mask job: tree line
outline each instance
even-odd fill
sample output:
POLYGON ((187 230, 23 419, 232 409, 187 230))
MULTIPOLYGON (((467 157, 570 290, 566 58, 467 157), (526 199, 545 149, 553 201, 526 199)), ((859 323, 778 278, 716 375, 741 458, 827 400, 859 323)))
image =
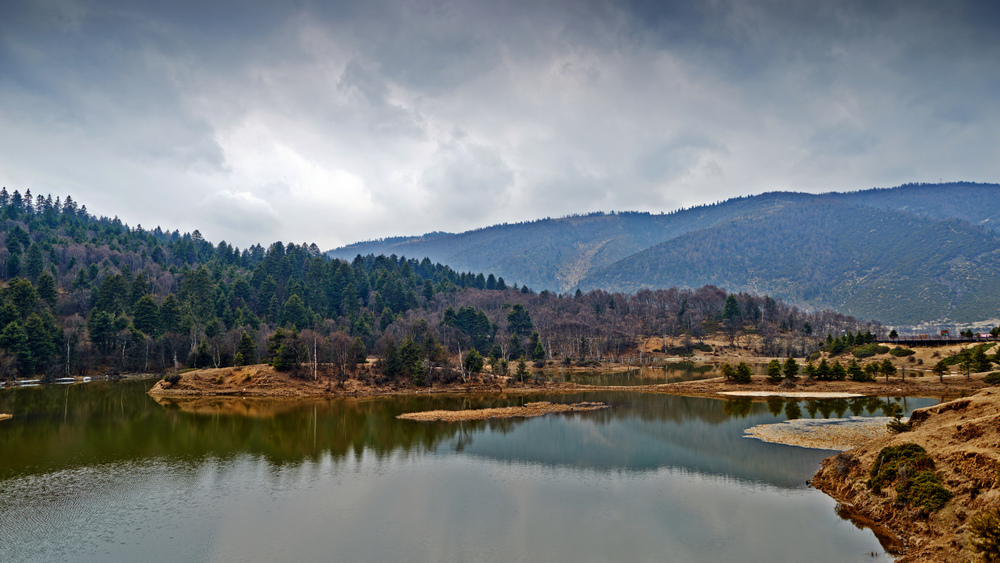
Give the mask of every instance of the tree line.
POLYGON ((634 352, 640 336, 658 336, 673 345, 688 346, 707 334, 724 330, 735 345, 756 346, 762 353, 805 355, 821 344, 814 335, 879 328, 830 311, 806 312, 766 296, 731 294, 711 285, 696 289, 645 290, 630 294, 596 291, 559 294, 511 284, 491 273, 458 272, 428 259, 367 255, 349 261, 327 258, 315 244, 276 243, 241 250, 223 241, 213 245, 199 234, 131 227, 117 218, 95 217, 73 200, 0 190, 0 279, 0 377, 39 375, 46 377, 101 372, 165 372, 184 367, 218 367, 264 362, 289 370, 310 364, 345 378, 372 352, 379 356, 376 377, 427 382, 492 366, 493 372, 508 372, 509 362, 522 362, 620 360, 634 352))

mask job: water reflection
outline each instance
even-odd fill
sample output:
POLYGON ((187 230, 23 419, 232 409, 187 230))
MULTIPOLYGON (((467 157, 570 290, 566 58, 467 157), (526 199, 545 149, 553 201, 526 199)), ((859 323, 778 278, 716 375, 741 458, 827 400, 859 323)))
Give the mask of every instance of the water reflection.
MULTIPOLYGON (((587 372, 567 372, 561 375, 561 379, 587 385, 604 386, 616 386, 649 385, 680 382, 714 378, 721 376, 719 369, 720 363, 684 361, 679 361, 656 366, 645 366, 640 368, 616 372, 599 371, 587 372)), ((755 374, 764 374, 764 366, 760 364, 751 364, 755 374)))
MULTIPOLYGON (((399 413, 439 408, 477 408, 531 402, 539 397, 403 397, 384 399, 251 400, 242 398, 152 401, 145 393, 151 382, 124 382, 0 391, 0 411, 17 415, 0 428, 0 530, 4 561, 204 560, 485 561, 537 560, 560 561, 652 560, 695 561, 739 559, 760 560, 861 561, 878 546, 873 537, 836 518, 830 499, 803 485, 828 453, 743 439, 743 428, 809 412, 875 414, 885 407, 885 399, 848 399, 840 402, 695 398, 621 392, 596 392, 546 398, 555 401, 602 400, 612 409, 540 418, 429 424, 396 420, 399 413)), ((908 399, 907 410, 936 401, 908 399)))
MULTIPOLYGON (((0 434, 0 478, 73 466, 161 457, 187 459, 248 453, 259 455, 277 465, 318 459, 328 452, 335 461, 369 452, 377 458, 394 454, 469 455, 498 460, 609 470, 646 471, 669 467, 786 487, 800 487, 826 452, 795 449, 743 439, 743 430, 749 426, 808 416, 821 417, 883 413, 890 399, 868 398, 800 401, 796 400, 735 398, 726 400, 621 392, 594 392, 545 398, 558 402, 603 401, 613 406, 608 410, 530 419, 471 421, 460 423, 422 423, 396 420, 398 414, 423 410, 497 407, 533 401, 539 397, 502 396, 480 397, 411 396, 373 399, 316 399, 304 400, 216 398, 153 400, 145 394, 149 382, 127 382, 8 390, 0 395, 0 411, 17 413, 0 434)), ((937 402, 929 399, 909 399, 907 410, 937 402)))

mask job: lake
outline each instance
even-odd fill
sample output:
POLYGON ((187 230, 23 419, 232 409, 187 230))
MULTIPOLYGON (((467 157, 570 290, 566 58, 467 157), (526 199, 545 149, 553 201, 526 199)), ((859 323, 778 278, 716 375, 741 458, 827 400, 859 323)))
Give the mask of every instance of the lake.
MULTIPOLYGON (((374 561, 805 561, 816 562, 889 561, 872 533, 837 517, 834 501, 805 484, 829 452, 769 444, 742 437, 744 428, 796 416, 880 415, 880 399, 750 402, 619 392, 600 392, 525 398, 408 397, 371 399, 163 401, 162 405, 145 394, 153 381, 124 381, 0 390, 0 410, 16 417, 0 424, 0 561, 374 561), (396 414, 438 408, 474 408, 530 402, 541 399, 564 402, 603 401, 612 409, 528 419, 429 424, 395 420, 396 414)), ((905 399, 906 411, 938 402, 931 399, 905 399)))

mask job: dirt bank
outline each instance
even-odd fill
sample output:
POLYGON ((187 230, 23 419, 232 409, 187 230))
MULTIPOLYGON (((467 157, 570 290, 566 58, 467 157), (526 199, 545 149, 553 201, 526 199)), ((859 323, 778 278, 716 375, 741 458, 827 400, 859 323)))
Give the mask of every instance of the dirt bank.
POLYGON ((969 379, 962 377, 945 377, 943 383, 935 376, 909 377, 904 381, 898 378, 860 383, 848 381, 812 382, 801 380, 793 387, 785 388, 769 382, 763 376, 755 376, 750 383, 738 384, 720 378, 665 384, 630 386, 592 386, 560 381, 520 382, 513 378, 484 376, 470 377, 468 381, 420 388, 404 381, 380 386, 352 378, 341 383, 331 377, 321 376, 316 380, 305 377, 295 377, 287 372, 278 372, 264 364, 250 366, 196 370, 181 374, 176 384, 159 380, 149 392, 152 396, 171 397, 195 397, 228 396, 256 397, 377 396, 438 393, 458 393, 467 394, 500 393, 513 394, 568 393, 587 391, 624 391, 717 397, 722 394, 763 398, 770 395, 811 398, 850 396, 846 394, 870 396, 922 396, 940 398, 970 394, 987 386, 983 380, 985 374, 975 374, 969 379))
POLYGON ((409 413, 398 415, 397 419, 420 421, 439 421, 452 422, 504 418, 523 418, 540 416, 553 413, 574 412, 583 412, 609 408, 606 404, 598 402, 586 402, 570 404, 561 404, 542 401, 530 403, 520 406, 497 408, 471 409, 450 411, 446 410, 439 410, 409 413))
POLYGON ((196 370, 181 374, 178 382, 158 381, 148 393, 155 397, 185 398, 234 396, 239 397, 361 397, 418 394, 524 394, 579 391, 581 386, 559 382, 521 383, 507 380, 503 378, 477 377, 449 384, 420 387, 404 382, 381 385, 367 384, 357 379, 349 379, 341 383, 332 378, 322 376, 315 380, 307 377, 295 377, 289 372, 279 372, 264 363, 250 366, 196 370))
POLYGON ((774 395, 820 398, 824 396, 832 398, 849 394, 868 396, 919 396, 937 398, 967 395, 990 386, 984 382, 985 373, 973 374, 967 379, 965 375, 944 377, 943 382, 939 377, 931 375, 909 376, 914 372, 908 371, 907 379, 903 380, 896 375, 887 382, 884 377, 872 382, 834 381, 806 381, 803 377, 792 387, 785 388, 770 382, 763 376, 754 376, 750 383, 740 384, 717 378, 650 386, 650 391, 677 394, 704 396, 716 396, 722 394, 764 397, 774 395))
POLYGON ((983 510, 1000 505, 1000 388, 989 388, 972 396, 914 411, 911 419, 913 431, 877 438, 857 448, 827 459, 811 484, 841 502, 841 512, 873 527, 880 527, 882 544, 902 554, 899 563, 916 562, 974 561, 976 557, 969 551, 966 527, 971 517, 983 510), (886 487, 881 494, 874 494, 867 484, 870 469, 882 448, 913 442, 924 448, 932 459, 943 484, 953 496, 940 511, 929 514, 898 502, 894 487, 886 487))

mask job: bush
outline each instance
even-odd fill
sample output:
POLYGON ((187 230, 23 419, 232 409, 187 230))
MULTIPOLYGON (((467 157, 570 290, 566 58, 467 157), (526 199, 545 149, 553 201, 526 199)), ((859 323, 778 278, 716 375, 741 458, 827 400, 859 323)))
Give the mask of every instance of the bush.
POLYGON ((704 352, 712 352, 713 350, 712 346, 709 345, 704 343, 701 343, 693 345, 693 349, 698 350, 704 352))
POLYGON ((164 380, 172 386, 177 384, 181 379, 181 374, 175 373, 165 376, 164 375, 164 380))
POLYGON ((971 549, 975 552, 980 554, 985 561, 990 562, 1000 561, 1000 506, 980 513, 971 519, 968 528, 971 549))
POLYGON ((934 470, 934 462, 920 445, 909 443, 900 445, 883 448, 879 453, 870 471, 869 487, 874 491, 880 491, 882 487, 895 482, 898 501, 916 507, 925 512, 934 512, 941 509, 953 495, 944 487, 934 470))
POLYGON ((902 480, 897 486, 897 500, 919 507, 923 512, 935 512, 941 509, 953 495, 945 488, 934 471, 925 470, 916 472, 911 478, 902 480))
POLYGON ((686 347, 682 346, 678 346, 676 347, 671 347, 666 349, 666 352, 668 355, 685 357, 689 356, 693 356, 692 350, 686 347))
POLYGON ((934 470, 934 463, 921 446, 911 443, 906 443, 900 445, 883 448, 878 455, 870 470, 870 478, 868 484, 873 491, 880 491, 886 485, 895 481, 899 476, 900 468, 911 471, 934 470))
POLYGON ((1000 384, 1000 372, 993 372, 988 374, 985 378, 985 383, 993 385, 1000 384))
POLYGON ((914 350, 901 347, 892 348, 889 352, 892 356, 899 357, 904 357, 913 355, 915 352, 914 350))
POLYGON ((879 345, 875 343, 870 343, 864 345, 855 347, 852 351, 852 354, 857 358, 865 358, 886 353, 890 351, 888 347, 879 345))

